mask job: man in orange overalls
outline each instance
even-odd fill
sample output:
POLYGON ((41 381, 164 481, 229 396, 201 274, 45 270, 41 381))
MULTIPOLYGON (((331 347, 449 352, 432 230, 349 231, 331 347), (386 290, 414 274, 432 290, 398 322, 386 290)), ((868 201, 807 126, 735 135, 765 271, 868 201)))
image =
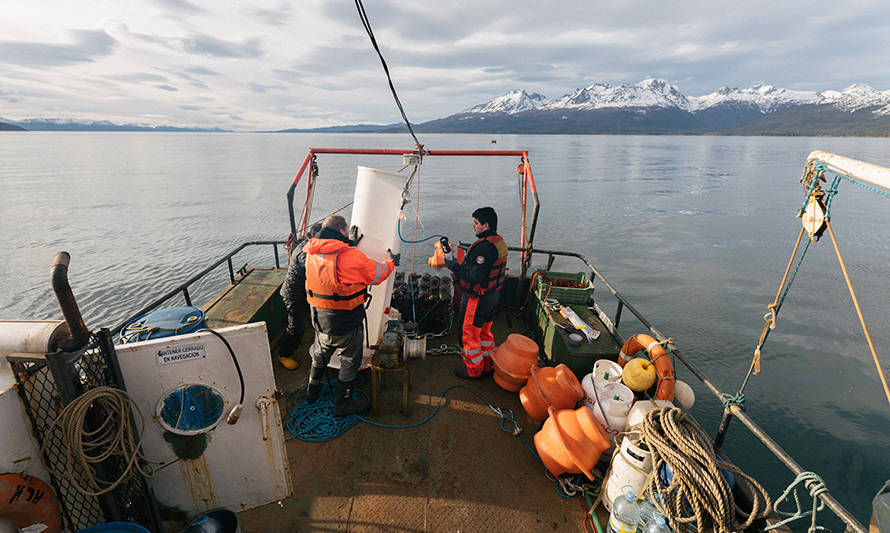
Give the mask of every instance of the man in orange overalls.
POLYGON ((497 214, 492 207, 482 207, 472 212, 474 233, 477 239, 470 247, 463 261, 459 263, 450 256, 446 257, 445 265, 452 271, 462 294, 460 312, 462 358, 464 363, 454 370, 455 375, 464 379, 479 379, 492 371, 492 362, 491 355, 494 348, 494 338, 491 331, 492 322, 499 298, 505 275, 507 255, 507 245, 501 236, 497 234, 497 214))
POLYGON ((311 402, 317 399, 323 384, 325 369, 334 353, 339 356, 341 364, 335 392, 335 416, 363 413, 369 406, 368 398, 353 395, 353 386, 362 361, 364 338, 363 325, 368 286, 381 283, 394 271, 399 262, 399 254, 389 253, 390 258, 383 262, 373 261, 354 246, 361 237, 355 227, 352 239, 345 219, 338 215, 330 215, 324 221, 318 237, 310 239, 303 249, 306 254, 306 292, 311 311, 311 319, 317 335, 309 352, 312 360, 306 397, 311 402))

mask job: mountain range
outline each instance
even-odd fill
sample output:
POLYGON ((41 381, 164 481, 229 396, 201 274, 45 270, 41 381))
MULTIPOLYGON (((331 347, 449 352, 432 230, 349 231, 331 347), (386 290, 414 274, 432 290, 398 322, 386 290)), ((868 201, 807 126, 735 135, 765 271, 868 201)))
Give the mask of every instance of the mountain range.
POLYGON ((416 125, 415 130, 427 132, 534 133, 740 134, 745 135, 853 135, 890 136, 890 90, 880 91, 863 84, 854 84, 840 91, 796 91, 765 84, 756 84, 744 89, 724 87, 703 96, 686 96, 675 86, 662 79, 647 78, 638 83, 617 85, 595 83, 550 100, 540 94, 518 89, 450 116, 416 125))
MULTIPOLYGON (((412 125, 416 132, 444 133, 638 134, 806 135, 873 136, 890 136, 890 90, 881 91, 864 84, 854 84, 842 90, 810 91, 792 90, 759 83, 744 89, 725 87, 701 96, 684 95, 678 87, 662 79, 648 78, 634 84, 594 83, 551 100, 538 93, 518 89, 446 117, 412 125)), ((226 131, 219 129, 184 128, 171 126, 120 125, 105 121, 84 123, 53 119, 32 119, 24 121, 0 121, 0 129, 15 129, 69 131, 226 131)), ((337 133, 342 132, 399 132, 407 129, 401 124, 377 125, 358 124, 318 128, 277 130, 284 133, 293 132, 337 133)))

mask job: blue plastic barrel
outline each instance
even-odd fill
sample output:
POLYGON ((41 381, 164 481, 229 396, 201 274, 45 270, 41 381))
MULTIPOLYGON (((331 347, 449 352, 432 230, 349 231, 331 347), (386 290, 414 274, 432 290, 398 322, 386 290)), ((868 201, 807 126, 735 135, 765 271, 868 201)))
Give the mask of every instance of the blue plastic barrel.
POLYGON ((192 306, 181 306, 155 310, 133 320, 123 327, 120 333, 121 343, 130 343, 153 339, 173 336, 193 332, 206 327, 204 312, 199 308, 192 306))

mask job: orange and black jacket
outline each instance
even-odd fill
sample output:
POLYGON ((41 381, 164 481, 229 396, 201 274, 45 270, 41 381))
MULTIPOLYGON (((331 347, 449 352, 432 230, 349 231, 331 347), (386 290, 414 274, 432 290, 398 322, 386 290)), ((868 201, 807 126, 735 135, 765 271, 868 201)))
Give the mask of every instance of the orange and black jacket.
POLYGON ((445 264, 454 273, 461 290, 470 295, 479 297, 485 294, 500 291, 504 281, 507 257, 507 244, 500 235, 493 231, 487 231, 477 236, 478 240, 473 243, 468 250, 463 262, 450 261, 445 264))
POLYGON ((307 300, 312 307, 313 325, 319 332, 334 335, 344 335, 360 327, 365 315, 364 305, 367 297, 368 286, 382 283, 395 269, 392 259, 380 263, 369 258, 362 252, 348 243, 348 239, 342 237, 339 233, 324 229, 319 238, 310 239, 303 249, 306 254, 306 288, 307 300))

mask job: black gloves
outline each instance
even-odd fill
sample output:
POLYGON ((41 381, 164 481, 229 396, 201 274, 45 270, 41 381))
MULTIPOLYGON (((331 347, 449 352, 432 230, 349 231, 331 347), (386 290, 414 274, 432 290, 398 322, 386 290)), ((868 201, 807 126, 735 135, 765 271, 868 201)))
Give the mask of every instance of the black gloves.
POLYGON ((363 237, 363 235, 360 230, 357 226, 354 225, 349 228, 349 235, 348 237, 352 246, 357 246, 357 245, 363 237))
POLYGON ((393 254, 390 249, 387 249, 387 254, 388 252, 389 257, 393 262, 395 266, 399 266, 400 262, 400 253, 393 254))

